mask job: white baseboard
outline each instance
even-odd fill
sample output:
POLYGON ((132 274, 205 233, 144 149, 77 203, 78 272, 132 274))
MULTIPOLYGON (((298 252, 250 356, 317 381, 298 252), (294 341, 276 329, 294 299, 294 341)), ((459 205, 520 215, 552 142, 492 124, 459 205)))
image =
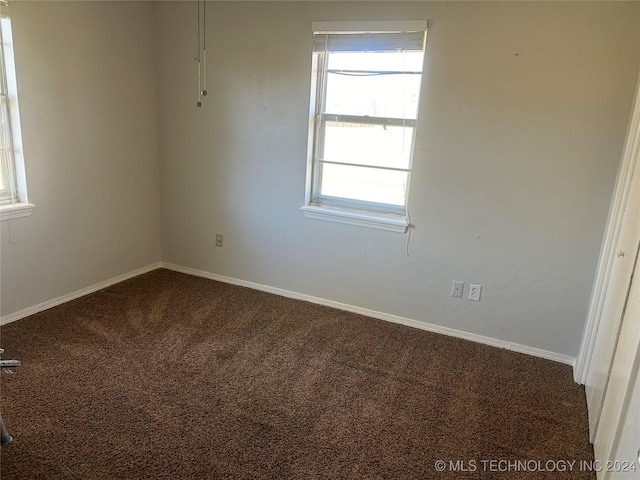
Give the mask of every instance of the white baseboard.
POLYGON ((302 300, 351 312, 436 333, 442 334, 513 351, 567 364, 573 366, 575 361, 574 357, 545 350, 480 335, 394 315, 337 302, 330 300, 251 282, 165 262, 160 262, 161 268, 236 285, 263 291, 290 298, 302 300))
POLYGON ((41 303, 37 305, 0 317, 0 325, 4 325, 28 316, 45 310, 80 297, 94 292, 123 281, 157 269, 161 267, 161 262, 157 262, 146 266, 117 276, 107 280, 56 298, 41 303))
POLYGON ((536 348, 429 323, 386 313, 346 304, 318 297, 251 282, 165 262, 157 262, 76 291, 19 311, 0 317, 0 325, 5 325, 9 323, 94 292, 112 285, 157 269, 161 268, 258 290, 290 298, 297 299, 342 310, 360 314, 374 318, 424 330, 467 340, 534 356, 574 366, 575 358, 565 355, 536 348))

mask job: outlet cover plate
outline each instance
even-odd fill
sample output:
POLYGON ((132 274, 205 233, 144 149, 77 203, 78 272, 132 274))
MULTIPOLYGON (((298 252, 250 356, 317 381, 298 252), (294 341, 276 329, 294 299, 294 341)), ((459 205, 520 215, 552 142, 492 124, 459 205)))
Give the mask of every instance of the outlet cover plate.
POLYGON ((480 301, 482 286, 478 284, 470 284, 470 287, 468 299, 471 300, 476 301, 480 301))

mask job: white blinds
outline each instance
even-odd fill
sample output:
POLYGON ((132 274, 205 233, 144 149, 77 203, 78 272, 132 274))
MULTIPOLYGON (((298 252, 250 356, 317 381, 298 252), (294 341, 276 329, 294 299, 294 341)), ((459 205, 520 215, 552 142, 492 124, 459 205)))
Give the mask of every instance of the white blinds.
POLYGON ((334 32, 330 33, 320 32, 314 32, 314 52, 318 53, 327 51, 334 52, 384 52, 407 51, 423 51, 425 43, 425 31, 409 31, 405 32, 372 32, 362 33, 346 32, 342 33, 334 32))

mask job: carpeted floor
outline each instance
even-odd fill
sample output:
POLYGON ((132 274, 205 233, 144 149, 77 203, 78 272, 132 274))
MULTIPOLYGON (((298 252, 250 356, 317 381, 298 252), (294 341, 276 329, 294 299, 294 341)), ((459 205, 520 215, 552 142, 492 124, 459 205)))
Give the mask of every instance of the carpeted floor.
POLYGON ((15 375, 1 374, 1 401, 4 419, 15 441, 1 450, 1 479, 384 479, 479 478, 502 479, 593 479, 593 473, 578 470, 579 461, 592 461, 583 388, 573 382, 569 366, 282 297, 164 270, 157 270, 2 327, 1 342, 9 357, 24 362, 15 375), (563 467, 555 461, 577 461, 572 472, 545 471, 563 467), (437 460, 445 460, 444 472, 438 472, 437 460))

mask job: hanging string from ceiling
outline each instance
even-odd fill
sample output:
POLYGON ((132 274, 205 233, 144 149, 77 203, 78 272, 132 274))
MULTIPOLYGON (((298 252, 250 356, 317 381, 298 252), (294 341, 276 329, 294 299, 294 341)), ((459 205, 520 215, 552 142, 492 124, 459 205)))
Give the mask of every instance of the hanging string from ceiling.
POLYGON ((207 56, 206 47, 207 43, 206 34, 207 30, 206 25, 206 0, 197 0, 197 39, 198 43, 197 50, 197 56, 195 60, 197 61, 198 85, 198 100, 196 104, 199 108, 203 106, 203 97, 207 97, 207 71, 206 62, 207 56))

